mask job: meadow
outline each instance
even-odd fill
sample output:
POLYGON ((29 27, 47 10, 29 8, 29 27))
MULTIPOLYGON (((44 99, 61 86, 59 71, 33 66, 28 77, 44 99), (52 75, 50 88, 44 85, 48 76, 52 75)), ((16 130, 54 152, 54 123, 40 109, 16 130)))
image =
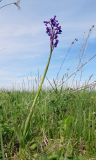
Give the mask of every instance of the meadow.
MULTIPOLYGON (((27 89, 19 90, 5 90, 1 89, 0 92, 0 145, 1 143, 0 152, 0 159, 3 160, 96 160, 96 81, 91 82, 92 75, 90 75, 88 81, 79 86, 72 87, 71 88, 69 84, 65 85, 71 78, 70 82, 73 83, 79 72, 79 82, 81 83, 83 67, 87 65, 91 61, 96 58, 96 54, 95 54, 85 61, 82 61, 85 53, 86 47, 92 31, 94 29, 94 25, 90 28, 88 34, 85 39, 81 47, 78 64, 73 72, 65 77, 63 76, 59 84, 58 82, 59 74, 64 63, 66 58, 66 55, 70 53, 70 48, 68 49, 59 69, 56 78, 52 82, 46 77, 47 73, 53 53, 53 51, 57 46, 59 42, 58 35, 62 33, 62 28, 59 24, 55 16, 48 21, 44 21, 46 28, 46 32, 50 39, 50 52, 46 66, 42 78, 38 82, 37 89, 25 90, 27 89), (44 89, 43 84, 46 79, 51 87, 44 89)), ((73 47, 74 43, 78 41, 76 37, 75 40, 71 43, 71 47, 73 47)), ((14 4, 18 7, 17 3, 14 4)))
POLYGON ((9 160, 14 159, 19 160, 32 160, 44 160, 65 160, 70 160, 68 159, 77 160, 91 160, 96 159, 96 104, 96 91, 92 90, 74 91, 69 89, 63 90, 59 90, 53 91, 52 89, 47 91, 42 90, 38 99, 31 122, 30 123, 30 127, 28 131, 26 142, 26 147, 20 151, 19 148, 19 143, 17 138, 17 134, 21 129, 22 124, 27 116, 29 108, 32 104, 32 100, 34 99, 35 92, 29 92, 11 91, 13 92, 4 91, 0 92, 0 118, 1 142, 0 159, 4 158, 9 160))

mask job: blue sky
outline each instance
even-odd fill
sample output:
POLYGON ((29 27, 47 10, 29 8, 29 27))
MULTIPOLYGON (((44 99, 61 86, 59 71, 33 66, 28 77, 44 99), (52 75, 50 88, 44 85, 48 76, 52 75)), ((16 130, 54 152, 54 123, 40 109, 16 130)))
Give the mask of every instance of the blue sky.
MULTIPOLYGON (((58 71, 64 57, 70 45, 74 38, 78 38, 79 40, 72 48, 72 49, 68 55, 65 62, 60 74, 60 77, 65 73, 68 68, 70 73, 73 72, 78 62, 78 58, 80 53, 80 47, 84 41, 84 37, 88 34, 88 31, 91 26, 96 24, 96 0, 47 0, 49 1, 43 0, 21 0, 21 10, 17 10, 16 6, 11 6, 4 8, 0 11, 0 88, 6 88, 17 87, 22 84, 23 80, 27 82, 27 78, 32 81, 36 75, 37 76, 39 70, 41 76, 45 67, 46 63, 49 52, 49 38, 45 32, 45 27, 43 21, 48 19, 56 15, 62 27, 63 32, 60 36, 60 42, 58 46, 54 51, 52 59, 48 73, 48 77, 51 81, 56 75, 58 71)), ((83 61, 85 61, 93 55, 96 54, 96 29, 95 27, 89 39, 83 61)), ((95 72, 96 64, 96 59, 84 68, 83 81, 87 80, 90 75, 93 74, 93 79, 96 79, 96 70, 95 72)), ((9 2, 8 0, 4 0, 0 5, 1 6, 6 3, 9 2)), ((15 1, 14 0, 10 0, 11 3, 15 1)))

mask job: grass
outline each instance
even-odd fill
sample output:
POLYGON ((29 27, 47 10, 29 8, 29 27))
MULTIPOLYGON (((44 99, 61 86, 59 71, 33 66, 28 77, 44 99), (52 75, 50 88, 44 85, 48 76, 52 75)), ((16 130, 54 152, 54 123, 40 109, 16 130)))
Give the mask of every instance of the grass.
POLYGON ((20 149, 19 140, 22 133, 22 125, 27 117, 29 110, 35 95, 35 92, 19 91, 10 91, 12 92, 4 91, 0 91, 0 124, 1 138, 1 142, 0 159, 4 159, 12 160, 10 159, 19 160, 48 160, 63 160, 67 160, 71 159, 76 160, 96 160, 96 101, 96 92, 92 90, 75 91, 67 89, 61 91, 59 90, 55 91, 51 89, 46 91, 42 90, 38 99, 29 128, 27 134, 26 142, 25 143, 27 147, 20 149))

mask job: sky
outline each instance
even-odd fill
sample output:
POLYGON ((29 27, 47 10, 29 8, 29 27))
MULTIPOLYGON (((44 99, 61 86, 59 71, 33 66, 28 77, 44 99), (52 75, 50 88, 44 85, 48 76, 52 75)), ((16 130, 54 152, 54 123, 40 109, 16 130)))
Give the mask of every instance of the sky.
MULTIPOLYGON (((11 88, 16 88, 24 86, 32 85, 34 80, 38 75, 42 75, 48 58, 50 48, 49 47, 49 38, 45 31, 45 27, 43 23, 44 20, 48 20, 55 15, 56 15, 59 22, 62 27, 62 35, 59 36, 59 43, 57 48, 55 48, 52 57, 51 62, 47 76, 50 81, 55 78, 59 70, 61 64, 65 56, 66 59, 59 75, 59 79, 64 75, 66 75, 66 71, 69 75, 75 70, 78 65, 80 54, 82 54, 82 47, 88 34, 88 32, 91 26, 96 24, 96 0, 47 0, 49 1, 43 0, 21 0, 20 8, 22 9, 18 10, 15 5, 8 6, 0 10, 0 88, 10 89, 11 88), (78 38, 78 42, 71 46, 70 53, 69 50, 72 42, 76 38, 78 38)), ((86 62, 89 58, 96 54, 96 28, 94 27, 88 41, 84 55, 82 59, 82 63, 86 62)), ((92 80, 96 80, 96 70, 95 72, 96 64, 96 58, 87 65, 85 67, 83 71, 82 80, 84 82, 88 80, 92 74, 92 80)), ((14 0, 3 0, 0 4, 2 6, 10 2, 14 2, 14 0)), ((79 77, 78 75, 77 81, 79 77)))

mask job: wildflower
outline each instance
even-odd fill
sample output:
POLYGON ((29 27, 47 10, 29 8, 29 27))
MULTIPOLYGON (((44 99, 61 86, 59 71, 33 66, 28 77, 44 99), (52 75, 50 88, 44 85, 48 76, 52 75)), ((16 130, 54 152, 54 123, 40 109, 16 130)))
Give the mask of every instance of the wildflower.
POLYGON ((48 21, 44 21, 46 28, 46 32, 50 38, 50 45, 53 50, 55 46, 56 48, 59 42, 58 38, 58 34, 61 34, 62 32, 61 26, 59 24, 57 19, 56 21, 56 16, 55 16, 48 21))
MULTIPOLYGON (((38 90, 35 97, 33 101, 33 103, 30 109, 30 111, 28 115, 26 120, 25 121, 24 127, 23 130, 23 139, 24 141, 27 135, 27 132, 30 125, 30 123, 33 113, 34 109, 36 105, 37 100, 41 91, 42 87, 43 84, 48 70, 50 64, 51 58, 53 51, 54 47, 57 47, 59 41, 58 38, 58 34, 61 34, 62 32, 61 27, 56 19, 56 16, 54 16, 54 17, 49 20, 51 21, 44 21, 46 28, 46 32, 50 38, 50 53, 48 59, 48 61, 45 68, 44 73, 42 77, 41 82, 38 88, 38 90)), ((46 140, 46 144, 48 143, 46 140)))

